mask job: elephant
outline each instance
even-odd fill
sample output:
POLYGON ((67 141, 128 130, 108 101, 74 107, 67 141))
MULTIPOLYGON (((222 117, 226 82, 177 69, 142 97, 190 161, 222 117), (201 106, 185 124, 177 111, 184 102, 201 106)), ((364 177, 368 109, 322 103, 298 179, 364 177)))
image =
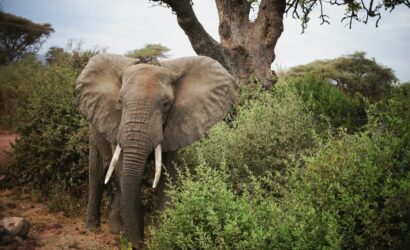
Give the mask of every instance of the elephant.
POLYGON ((141 184, 146 164, 150 155, 155 154, 155 175, 153 189, 157 187, 162 167, 161 156, 189 145, 204 136, 207 130, 225 117, 236 100, 238 89, 238 81, 216 61, 206 56, 193 56, 161 61, 156 65, 146 64, 137 59, 111 54, 98 54, 90 59, 76 81, 76 104, 80 112, 89 123, 89 192, 86 216, 86 228, 93 230, 98 229, 100 224, 100 211, 101 199, 104 187, 104 176, 107 172, 106 180, 116 166, 117 191, 115 195, 110 216, 110 227, 123 229, 128 240, 137 248, 143 246, 144 224, 143 205, 141 201, 141 184))

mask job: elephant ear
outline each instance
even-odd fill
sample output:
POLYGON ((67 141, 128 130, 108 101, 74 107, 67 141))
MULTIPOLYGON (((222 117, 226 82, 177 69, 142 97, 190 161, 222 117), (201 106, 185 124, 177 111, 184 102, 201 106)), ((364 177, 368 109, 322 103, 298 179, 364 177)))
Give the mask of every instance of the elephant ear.
POLYGON ((176 73, 182 72, 182 76, 175 82, 174 89, 174 94, 175 100, 174 104, 169 112, 166 124, 164 130, 164 138, 162 144, 164 151, 172 151, 187 146, 204 135, 206 131, 210 128, 217 122, 223 119, 229 111, 236 100, 238 85, 237 81, 216 61, 208 57, 202 56, 194 56, 159 62, 161 65, 176 73))
POLYGON ((121 105, 119 102, 119 93, 121 86, 121 80, 122 72, 130 65, 137 63, 138 60, 118 55, 104 54, 100 54, 91 58, 76 81, 76 103, 81 114, 91 123, 96 127, 99 132, 106 136, 111 143, 115 143, 119 125, 121 118, 121 105))

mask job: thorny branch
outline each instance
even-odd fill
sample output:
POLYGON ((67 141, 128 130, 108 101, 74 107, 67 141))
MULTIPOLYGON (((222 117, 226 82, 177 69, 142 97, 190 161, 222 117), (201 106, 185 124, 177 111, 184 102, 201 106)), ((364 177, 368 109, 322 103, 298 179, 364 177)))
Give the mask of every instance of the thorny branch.
MULTIPOLYGON (((377 28, 382 16, 381 13, 382 8, 386 11, 392 11, 399 5, 403 4, 409 8, 410 8, 410 0, 286 0, 286 6, 285 13, 287 14, 291 13, 292 18, 301 20, 302 29, 302 33, 304 32, 310 19, 310 16, 315 6, 319 6, 320 10, 319 18, 321 21, 321 25, 326 23, 330 24, 329 17, 325 12, 325 4, 340 6, 345 6, 346 8, 345 16, 341 20, 341 22, 349 22, 345 25, 352 29, 353 21, 362 22, 367 24, 370 18, 376 18, 376 26, 377 28)), ((163 6, 171 8, 174 14, 178 15, 176 7, 183 5, 192 7, 194 0, 149 0, 157 5, 163 6)), ((261 2, 257 0, 240 0, 243 1, 247 1, 250 9, 254 7, 252 6, 261 2)))
POLYGON ((330 24, 329 20, 329 16, 325 14, 324 5, 327 4, 339 6, 346 6, 345 16, 341 20, 341 22, 348 21, 347 26, 352 29, 353 21, 363 22, 363 23, 367 24, 370 18, 376 18, 376 27, 378 27, 379 22, 381 19, 381 10, 383 9, 390 12, 397 6, 403 4, 410 8, 410 0, 386 0, 382 1, 378 0, 287 0, 286 5, 286 14, 291 13, 292 17, 296 19, 300 19, 302 23, 302 33, 304 32, 310 19, 309 16, 316 5, 319 5, 320 9, 320 13, 319 17, 321 20, 321 24, 325 23, 330 24))

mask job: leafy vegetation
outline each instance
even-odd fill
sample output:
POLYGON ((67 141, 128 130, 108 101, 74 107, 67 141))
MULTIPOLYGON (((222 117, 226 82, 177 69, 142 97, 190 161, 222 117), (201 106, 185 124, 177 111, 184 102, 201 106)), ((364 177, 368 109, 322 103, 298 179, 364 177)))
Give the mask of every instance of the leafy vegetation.
POLYGON ((329 121, 333 129, 345 128, 350 132, 354 132, 367 123, 366 105, 366 101, 359 97, 354 97, 345 94, 322 78, 310 73, 300 77, 296 77, 285 80, 287 83, 295 86, 299 94, 303 99, 305 104, 309 106, 306 108, 314 114, 315 120, 322 120, 324 119, 329 121))
POLYGON ((170 49, 160 44, 148 44, 141 48, 129 51, 125 54, 126 56, 134 58, 165 58, 167 57, 166 53, 170 51, 170 49))
MULTIPOLYGON (((408 88, 398 89, 393 96, 378 105, 373 106, 369 111, 370 121, 362 131, 351 135, 341 132, 335 136, 329 135, 323 143, 317 145, 315 154, 298 158, 304 164, 295 164, 295 160, 286 162, 285 167, 286 171, 256 177, 250 168, 248 176, 251 181, 244 182, 239 179, 232 180, 231 158, 221 158, 220 154, 200 154, 217 145, 212 143, 215 127, 209 137, 191 150, 197 153, 199 161, 194 169, 181 168, 179 185, 174 186, 169 193, 174 204, 161 215, 162 223, 160 228, 152 228, 151 249, 314 249, 319 247, 326 249, 361 249, 365 248, 380 249, 404 249, 409 243, 410 200, 409 147, 409 95, 408 88), (236 187, 243 185, 239 192, 236 187), (219 162, 217 168, 214 162, 219 162)), ((235 154, 239 159, 246 150, 242 151, 242 144, 252 143, 253 138, 239 144, 235 154)), ((231 140, 231 133, 219 133, 220 142, 231 140)), ((264 155, 255 154, 254 158, 269 159, 275 152, 264 155)), ((234 161, 234 166, 241 169, 246 162, 234 161)), ((236 131, 237 137, 242 137, 241 132, 236 131)))
POLYGON ((0 121, 0 125, 7 127, 14 127, 19 119, 17 112, 18 109, 24 110, 27 106, 27 102, 25 101, 28 97, 30 92, 36 87, 32 80, 40 77, 43 73, 45 69, 44 65, 43 65, 32 56, 26 56, 16 63, 3 66, 0 67, 0 111, 2 118, 0 121))
POLYGON ((283 172, 289 162, 300 162, 302 155, 312 155, 321 142, 320 137, 326 137, 329 132, 327 124, 316 120, 294 86, 290 85, 284 85, 276 88, 271 92, 251 89, 247 86, 242 90, 243 102, 236 110, 235 118, 229 123, 219 123, 210 131, 205 139, 184 150, 181 155, 181 160, 190 166, 196 166, 203 160, 213 166, 218 166, 221 159, 225 159, 232 174, 232 181, 247 178, 249 170, 258 175, 272 174, 278 172, 283 172), (200 158, 197 152, 200 152, 200 158))
POLYGON ((9 73, 10 77, 22 75, 16 79, 16 86, 21 85, 21 89, 16 90, 17 94, 23 93, 23 97, 17 95, 13 100, 18 104, 10 109, 15 115, 18 122, 14 122, 14 129, 20 136, 13 148, 12 160, 6 169, 7 175, 4 185, 17 185, 27 189, 34 189, 39 190, 46 196, 63 191, 71 195, 82 196, 86 183, 87 168, 85 168, 88 151, 87 139, 88 128, 86 123, 78 112, 74 104, 74 87, 76 78, 84 64, 80 65, 79 62, 86 62, 93 53, 73 50, 62 60, 49 65, 42 65, 35 61, 24 62, 26 61, 17 62, 14 67, 10 65, 2 69, 9 73), (27 62, 34 66, 33 71, 38 67, 41 71, 32 75, 28 72, 24 73, 27 62), (23 101, 25 105, 17 105, 23 101))
POLYGON ((356 52, 355 54, 340 57, 335 59, 327 60, 320 60, 304 65, 292 68, 287 74, 292 77, 297 76, 302 76, 308 73, 319 77, 330 82, 341 89, 345 92, 351 95, 359 94, 372 100, 378 100, 383 96, 388 95, 398 81, 394 74, 392 69, 376 63, 375 59, 368 59, 365 52, 356 52))
POLYGON ((371 104, 359 96, 347 94, 320 77, 314 77, 309 71, 306 75, 283 78, 271 93, 244 89, 238 105, 226 122, 219 123, 209 132, 206 138, 184 150, 180 162, 179 182, 171 186, 172 205, 160 215, 162 223, 160 227, 151 227, 150 249, 314 249, 318 248, 331 249, 404 249, 410 242, 410 171, 410 124, 410 94, 408 85, 394 87, 377 102, 371 104))

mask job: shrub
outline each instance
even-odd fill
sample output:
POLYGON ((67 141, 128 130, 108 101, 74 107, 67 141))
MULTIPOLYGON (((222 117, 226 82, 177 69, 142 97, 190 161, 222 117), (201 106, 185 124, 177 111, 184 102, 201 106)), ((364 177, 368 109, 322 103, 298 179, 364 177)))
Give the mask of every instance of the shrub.
POLYGON ((313 156, 308 158, 306 167, 288 166, 288 188, 283 197, 278 197, 272 192, 262 187, 267 184, 272 185, 275 180, 269 177, 263 178, 251 177, 252 181, 248 183, 241 193, 237 193, 231 183, 226 164, 223 160, 219 168, 214 168, 202 160, 194 172, 183 167, 184 174, 180 173, 180 186, 174 186, 169 193, 172 199, 172 204, 161 216, 162 222, 160 228, 152 228, 152 237, 150 241, 150 248, 155 249, 332 249, 361 249, 365 248, 380 249, 404 249, 408 244, 409 235, 410 174, 396 175, 394 148, 394 142, 381 140, 365 133, 356 135, 343 135, 339 138, 332 139, 313 156))
MULTIPOLYGON (((316 129, 324 125, 314 119, 321 116, 305 112, 306 105, 320 105, 323 100, 336 100, 355 101, 326 85, 308 85, 315 81, 300 77, 289 84, 278 85, 273 93, 244 91, 242 100, 228 123, 220 123, 209 133, 208 137, 183 152, 183 160, 186 165, 180 169, 179 185, 171 187, 170 195, 173 203, 160 216, 162 222, 159 228, 151 228, 152 237, 149 243, 150 249, 361 249, 365 248, 380 249, 402 249, 409 245, 410 233, 410 156, 409 139, 410 133, 409 88, 401 87, 394 90, 392 95, 369 108, 369 124, 354 134, 339 133, 332 137, 326 130, 321 132, 316 129), (312 99, 312 95, 303 95, 316 88, 324 98, 312 99), (239 171, 248 178, 239 178, 235 170, 239 171), (312 133, 306 133, 303 128, 311 128, 312 133), (304 146, 305 140, 311 140, 311 144, 304 146), (285 138, 284 142, 275 138, 285 138), (254 150, 257 145, 264 145, 254 150), (293 152, 289 147, 295 147, 293 152)), ((324 113, 319 107, 316 114, 324 113)))
POLYGON ((287 163, 301 161, 301 156, 312 154, 321 142, 320 136, 327 134, 327 126, 315 121, 313 115, 307 108, 302 98, 298 96, 296 89, 292 86, 279 86, 271 92, 255 90, 251 92, 245 89, 242 93, 242 100, 236 110, 235 117, 231 117, 229 123, 221 122, 210 130, 207 137, 184 150, 180 157, 187 165, 194 166, 199 163, 198 152, 203 156, 206 162, 213 166, 218 166, 221 159, 226 159, 229 168, 234 174, 232 181, 248 176, 247 169, 258 175, 262 175, 279 171, 283 171, 287 163))
POLYGON ((1 113, 0 125, 13 129, 17 124, 19 120, 18 113, 18 109, 24 110, 26 107, 26 100, 31 92, 36 86, 32 80, 41 76, 45 70, 46 67, 39 62, 34 56, 27 56, 17 62, 3 66, 0 66, 0 115, 1 113))
POLYGON ((87 125, 77 110, 74 104, 74 85, 80 69, 75 68, 71 58, 66 58, 66 62, 45 66, 42 74, 30 79, 30 83, 33 87, 27 94, 26 105, 22 108, 17 110, 19 121, 16 127, 16 131, 20 136, 13 148, 12 164, 5 169, 7 179, 5 183, 9 185, 18 185, 27 189, 36 189, 47 195, 56 187, 70 194, 82 194, 86 183, 86 170, 85 165, 87 161, 88 148, 87 125))
POLYGON ((236 194, 233 186, 229 184, 229 174, 223 162, 218 170, 211 167, 203 161, 197 168, 194 175, 189 170, 180 176, 181 184, 170 192, 172 199, 172 208, 168 208, 161 216, 162 222, 160 228, 152 228, 152 237, 149 244, 151 249, 305 249, 321 247, 335 250, 340 242, 338 237, 336 225, 332 216, 321 216, 310 204, 300 203, 291 196, 279 199, 262 188, 263 182, 252 177, 252 182, 248 184, 244 192, 236 194))
POLYGON ((408 207, 410 199, 407 198, 410 190, 408 189, 410 182, 409 175, 397 177, 395 172, 398 171, 394 167, 394 141, 381 141, 377 138, 372 138, 367 135, 355 135, 336 140, 325 147, 313 158, 309 162, 308 167, 302 177, 301 183, 295 182, 293 193, 300 204, 307 202, 313 205, 314 209, 319 212, 326 212, 335 219, 342 248, 367 248, 380 249, 391 248, 400 249, 400 246, 404 246, 409 234, 408 223, 409 213, 397 210, 397 205, 404 205, 408 207), (402 234, 392 233, 390 222, 395 221, 395 229, 402 234), (391 209, 398 213, 393 215, 391 209))
POLYGON ((366 104, 362 99, 349 96, 345 94, 336 87, 331 85, 324 80, 312 75, 306 75, 303 77, 288 78, 285 83, 295 86, 299 94, 308 106, 308 110, 314 113, 315 119, 319 120, 324 118, 329 120, 333 128, 338 128, 342 127, 347 128, 348 132, 352 132, 356 131, 367 122, 366 109, 366 104))

